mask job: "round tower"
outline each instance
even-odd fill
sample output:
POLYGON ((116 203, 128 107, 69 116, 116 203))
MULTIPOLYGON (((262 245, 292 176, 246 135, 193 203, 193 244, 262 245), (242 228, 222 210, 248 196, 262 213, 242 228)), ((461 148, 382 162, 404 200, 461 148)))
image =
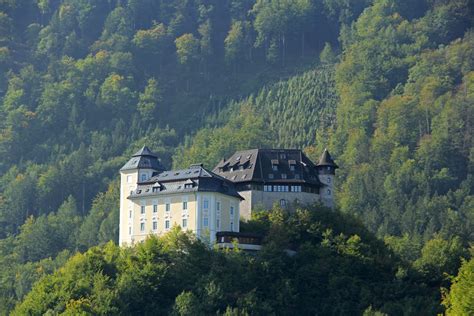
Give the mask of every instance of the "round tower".
POLYGON ((334 185, 335 173, 336 169, 339 168, 332 158, 330 154, 326 148, 320 158, 316 166, 317 171, 319 180, 323 185, 320 189, 320 195, 322 203, 325 205, 332 208, 334 205, 334 193, 333 189, 334 185))
POLYGON ((131 192, 137 188, 137 184, 147 180, 153 176, 157 175, 165 170, 159 161, 158 156, 151 151, 148 147, 144 146, 132 156, 130 160, 120 169, 121 180, 120 191, 120 216, 119 239, 119 245, 126 243, 131 243, 130 235, 133 228, 131 222, 131 212, 133 212, 133 205, 131 201, 127 199, 131 192))

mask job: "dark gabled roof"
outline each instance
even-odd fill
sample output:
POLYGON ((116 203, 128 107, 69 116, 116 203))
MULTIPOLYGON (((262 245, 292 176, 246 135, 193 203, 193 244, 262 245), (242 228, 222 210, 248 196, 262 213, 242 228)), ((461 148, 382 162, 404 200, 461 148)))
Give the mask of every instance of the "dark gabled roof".
POLYGON ((132 156, 132 157, 120 170, 120 171, 136 169, 152 169, 158 171, 156 172, 161 172, 165 170, 165 169, 161 164, 159 160, 157 155, 152 152, 147 146, 144 146, 132 156))
POLYGON ((301 150, 295 149, 251 149, 253 150, 240 151, 235 153, 228 159, 223 160, 214 168, 213 172, 236 183, 248 182, 263 183, 304 183, 316 186, 321 186, 315 165, 301 150), (295 166, 293 171, 290 166, 295 166), (276 165, 277 171, 273 170, 276 165), (235 164, 236 161, 240 163, 235 164))
POLYGON ((332 158, 330 154, 327 149, 325 149, 318 162, 317 166, 330 166, 335 168, 339 168, 332 158))
POLYGON ((138 186, 136 190, 132 192, 129 198, 135 198, 145 196, 156 196, 173 193, 198 192, 215 192, 243 199, 236 190, 234 183, 206 169, 200 165, 193 165, 186 169, 165 171, 145 181, 138 183, 138 186))
POLYGON ((201 165, 192 165, 186 169, 176 170, 172 170, 164 171, 157 175, 143 182, 144 183, 158 182, 162 183, 175 181, 196 179, 201 178, 216 176, 212 172, 207 170, 201 165))

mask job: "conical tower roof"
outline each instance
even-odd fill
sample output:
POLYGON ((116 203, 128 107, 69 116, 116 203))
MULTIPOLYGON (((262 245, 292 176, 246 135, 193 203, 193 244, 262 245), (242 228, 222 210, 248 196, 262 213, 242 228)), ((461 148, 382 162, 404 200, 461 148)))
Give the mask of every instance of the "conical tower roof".
POLYGON ((339 168, 332 158, 327 148, 325 148, 323 153, 320 158, 318 163, 317 166, 330 166, 335 168, 339 168))
POLYGON ((165 169, 161 164, 159 160, 157 155, 150 150, 147 146, 143 146, 140 150, 135 153, 132 157, 121 169, 121 171, 127 170, 138 169, 152 169, 158 171, 156 172, 161 172, 165 170, 165 169))
POLYGON ((150 150, 147 146, 143 146, 141 149, 131 156, 134 157, 145 156, 158 157, 157 155, 150 150))

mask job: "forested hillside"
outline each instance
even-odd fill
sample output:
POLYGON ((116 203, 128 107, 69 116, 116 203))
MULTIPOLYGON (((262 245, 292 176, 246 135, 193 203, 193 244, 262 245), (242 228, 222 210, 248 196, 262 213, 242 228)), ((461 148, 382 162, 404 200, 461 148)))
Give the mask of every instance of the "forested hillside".
POLYGON ((248 225, 266 235, 263 249, 255 255, 248 255, 238 251, 213 251, 189 235, 182 234, 178 229, 161 238, 152 238, 134 248, 122 249, 112 243, 92 248, 83 254, 76 254, 60 269, 42 279, 15 310, 12 315, 41 315, 45 313, 53 313, 97 315, 154 315, 158 314, 187 315, 262 315, 275 314, 290 315, 336 314, 355 315, 365 313, 369 315, 382 315, 377 309, 393 315, 432 315, 437 312, 439 303, 434 299, 439 289, 425 285, 421 275, 409 268, 384 246, 382 242, 376 239, 354 218, 321 208, 313 208, 289 214, 278 208, 262 214, 248 225), (285 252, 289 249, 297 252, 291 257, 285 252))
MULTIPOLYGON (((372 232, 385 239, 389 245, 403 252, 407 259, 414 260, 420 256, 423 245, 432 238, 451 240, 456 236, 466 245, 473 240, 474 220, 473 178, 474 156, 473 142, 474 128, 474 34, 470 27, 473 21, 472 2, 462 1, 438 2, 412 10, 412 6, 396 1, 377 1, 363 12, 350 28, 343 27, 340 34, 342 49, 341 60, 336 64, 335 77, 329 76, 322 89, 318 79, 298 77, 262 90, 258 95, 244 100, 237 105, 243 117, 249 112, 258 129, 243 128, 235 122, 247 122, 233 117, 219 127, 202 130, 177 153, 174 162, 201 160, 213 165, 222 157, 249 144, 286 147, 306 146, 307 153, 316 160, 324 147, 328 146, 342 168, 338 169, 337 202, 341 210, 358 216, 372 232), (333 104, 337 104, 334 120, 331 113, 333 104), (313 97, 319 93, 324 96, 322 100, 313 97), (233 134, 241 136, 236 139, 230 138, 233 134), (295 81, 297 86, 288 90, 295 81), (299 137, 302 131, 306 138, 299 137)), ((330 55, 324 50, 321 57, 326 61, 330 55)))
MULTIPOLYGON (((51 309, 61 313, 67 305, 70 313, 90 308, 90 313, 116 313, 107 306, 123 298, 125 286, 132 283, 133 270, 149 267, 154 260, 172 255, 162 241, 153 241, 129 253, 110 245, 79 255, 73 254, 118 238, 118 169, 137 148, 145 144, 157 152, 166 167, 202 162, 209 168, 235 150, 253 147, 302 147, 315 161, 326 145, 339 164, 336 197, 339 210, 352 220, 359 219, 369 231, 362 240, 382 253, 364 258, 360 272, 334 270, 327 287, 319 288, 329 299, 315 303, 322 310, 337 314, 360 313, 369 307, 393 314, 415 314, 422 310, 442 312, 440 287, 449 287, 448 275, 455 275, 474 238, 474 148, 474 2, 470 0, 366 0, 362 1, 316 0, 11 0, 0 2, 0 271, 0 313, 8 313, 23 299, 37 280, 69 262, 61 270, 41 281, 15 312, 36 314, 51 309), (81 275, 69 275, 77 267, 83 268, 85 284, 54 302, 44 301, 44 311, 34 301, 54 282, 68 282, 81 275), (347 283, 385 288, 385 295, 372 290, 338 293, 347 283), (414 282, 421 284, 420 297, 404 303, 414 282), (374 269, 383 269, 386 276, 378 280, 364 279, 374 269), (359 305, 330 309, 346 300, 356 300, 359 294, 359 305), (389 250, 373 241, 372 233, 385 242, 389 250), (100 311, 93 303, 104 289, 100 311), (382 267, 364 262, 388 261, 382 267)), ((263 314, 280 309, 280 304, 306 290, 292 285, 300 283, 296 276, 286 280, 285 273, 299 269, 302 280, 320 266, 309 263, 325 245, 315 238, 307 259, 287 262, 273 252, 264 252, 256 260, 263 267, 285 261, 274 280, 274 295, 286 284, 292 293, 269 302, 258 282, 267 282, 272 273, 237 283, 249 299, 236 302, 237 289, 215 284, 215 276, 228 270, 196 270, 204 279, 191 279, 189 286, 175 286, 163 303, 165 311, 183 314, 196 309, 238 315, 248 311, 263 314), (218 301, 226 290, 230 292, 221 305, 197 306, 202 300, 218 301), (257 299, 268 303, 257 311, 257 299)), ((227 271, 236 274, 255 264, 251 258, 205 252, 212 262, 237 263, 227 271)), ((443 300, 448 311, 461 311, 459 290, 473 265, 466 262, 451 295, 443 300)), ((161 270, 150 270, 151 277, 140 275, 145 283, 160 277, 161 270)), ((361 253, 356 252, 345 258, 348 268, 361 253)), ((188 247, 203 247, 198 243, 187 241, 188 247)), ((348 236, 363 233, 338 230, 348 236)), ((335 230, 333 220, 323 224, 335 230)), ((165 278, 165 287, 177 280, 165 278)), ((341 255, 341 245, 331 249, 341 255)), ((316 227, 322 219, 312 218, 316 227)), ((128 304, 140 304, 134 297, 128 304)))

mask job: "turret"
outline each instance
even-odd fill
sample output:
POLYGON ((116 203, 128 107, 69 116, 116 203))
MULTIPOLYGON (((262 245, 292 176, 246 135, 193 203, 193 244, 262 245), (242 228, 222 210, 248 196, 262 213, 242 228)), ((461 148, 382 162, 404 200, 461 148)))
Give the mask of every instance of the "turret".
POLYGON ((120 169, 121 178, 120 195, 120 219, 119 244, 128 243, 132 242, 128 237, 132 234, 127 229, 132 229, 130 223, 127 221, 131 220, 130 212, 133 212, 133 206, 131 201, 126 198, 130 195, 130 192, 135 190, 139 182, 145 181, 155 175, 159 174, 165 170, 159 161, 158 156, 151 151, 148 147, 144 146, 132 156, 130 160, 120 169))
POLYGON ((334 200, 333 196, 334 194, 333 189, 335 174, 335 169, 339 168, 332 158, 330 154, 326 148, 320 158, 316 166, 317 169, 319 181, 325 185, 320 188, 320 194, 322 202, 327 206, 332 207, 334 206, 334 200))

